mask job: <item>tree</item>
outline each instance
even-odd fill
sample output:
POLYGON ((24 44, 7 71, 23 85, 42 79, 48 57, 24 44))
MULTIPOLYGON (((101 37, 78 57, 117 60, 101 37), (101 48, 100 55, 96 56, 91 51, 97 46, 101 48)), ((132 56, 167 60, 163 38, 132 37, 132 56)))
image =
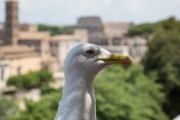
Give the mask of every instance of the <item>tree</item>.
POLYGON ((51 35, 54 35, 52 36, 59 34, 67 33, 72 31, 75 27, 73 26, 65 26, 61 27, 57 26, 50 26, 41 24, 38 26, 40 32, 41 31, 50 31, 51 35))
MULTIPOLYGON (((167 19, 169 20, 162 21, 160 25, 152 28, 153 24, 146 24, 140 28, 141 30, 136 29, 132 35, 139 34, 154 33, 153 38, 149 44, 149 50, 146 55, 142 61, 146 75, 142 72, 142 68, 138 67, 126 68, 122 68, 119 66, 113 66, 104 71, 96 78, 95 82, 95 86, 97 105, 97 116, 98 120, 102 120, 106 119, 111 120, 120 120, 118 119, 127 120, 167 120, 168 118, 164 113, 161 107, 163 103, 163 110, 173 119, 178 113, 179 115, 180 107, 180 52, 179 48, 180 44, 180 22, 172 18, 167 19)), ((57 107, 61 96, 61 91, 58 92, 55 90, 44 85, 41 89, 43 94, 41 100, 37 102, 26 100, 26 104, 27 108, 26 111, 20 111, 20 115, 8 120, 27 120, 42 119, 44 120, 53 119, 57 111, 57 107)), ((44 78, 51 78, 51 74, 45 77, 46 72, 38 73, 33 77, 30 75, 20 79, 18 77, 10 78, 15 80, 9 80, 11 85, 16 84, 17 87, 21 87, 25 85, 35 85, 41 81, 41 83, 46 83, 47 79, 45 81, 44 78), (25 83, 23 81, 24 79, 25 83)))
MULTIPOLYGON (((164 95, 161 91, 162 87, 161 85, 155 82, 156 75, 153 74, 146 77, 143 73, 142 68, 138 67, 127 68, 123 68, 120 66, 112 66, 107 69, 100 74, 95 80, 95 84, 96 98, 97 105, 96 109, 97 115, 97 120, 168 120, 167 116, 162 112, 161 105, 164 100, 164 95)), ((62 89, 58 90, 59 91, 52 89, 47 86, 40 89, 43 91, 43 95, 40 100, 36 102, 29 100, 25 100, 26 107, 26 111, 20 111, 19 116, 9 117, 11 118, 7 120, 49 120, 54 119, 55 115, 57 111, 58 105, 62 95, 62 89)))
POLYGON ((14 116, 10 116, 8 120, 53 120, 56 114, 58 107, 58 105, 62 95, 62 89, 60 89, 55 92, 48 92, 48 93, 43 95, 39 101, 35 102, 31 100, 25 99, 26 110, 21 110, 19 111, 19 115, 14 116))
POLYGON ((159 26, 161 26, 164 21, 158 21, 160 22, 152 23, 145 23, 138 25, 134 26, 128 30, 127 34, 126 35, 131 37, 136 36, 142 36, 147 38, 148 39, 149 39, 149 35, 152 35, 156 30, 159 26))
POLYGON ((142 62, 144 65, 145 69, 144 69, 146 74, 148 74, 153 71, 157 72, 158 76, 157 83, 161 83, 164 87, 163 91, 166 95, 166 101, 163 106, 164 109, 167 114, 172 118, 179 114, 180 110, 180 59, 180 52, 179 48, 180 44, 180 22, 175 20, 176 19, 172 17, 167 20, 163 21, 162 25, 155 31, 154 36, 150 43, 149 44, 149 50, 146 55, 142 62))
POLYGON ((52 93, 60 91, 47 85, 45 85, 40 88, 41 90, 41 94, 43 95, 52 93))
POLYGON ((48 84, 48 82, 54 81, 53 77, 51 72, 46 70, 40 70, 42 71, 34 72, 30 72, 27 74, 19 76, 13 76, 8 79, 7 84, 9 86, 13 85, 14 86, 18 87, 19 88, 23 88, 27 89, 35 87, 45 85, 43 84, 48 84))
POLYGON ((38 77, 40 82, 49 83, 47 82, 54 81, 52 72, 51 72, 47 70, 42 70, 35 73, 35 75, 36 73, 38 77))
POLYGON ((155 27, 154 26, 156 25, 149 23, 144 23, 146 24, 141 24, 133 27, 130 29, 129 30, 127 34, 128 36, 141 35, 147 33, 149 34, 153 32, 155 27))
POLYGON ((106 70, 100 75, 96 78, 95 83, 96 99, 97 105, 96 110, 97 108, 97 116, 98 120, 168 120, 168 119, 165 114, 161 108, 161 106, 164 100, 164 95, 161 91, 162 87, 161 85, 156 83, 155 81, 156 75, 152 74, 153 75, 146 76, 143 74, 143 70, 139 67, 126 68, 124 69, 119 66, 112 66, 106 70))
POLYGON ((17 104, 16 101, 15 99, 14 101, 14 99, 10 97, 4 96, 1 95, 0 98, 0 120, 7 120, 9 116, 16 115, 17 113, 17 108, 18 108, 16 104, 17 104))

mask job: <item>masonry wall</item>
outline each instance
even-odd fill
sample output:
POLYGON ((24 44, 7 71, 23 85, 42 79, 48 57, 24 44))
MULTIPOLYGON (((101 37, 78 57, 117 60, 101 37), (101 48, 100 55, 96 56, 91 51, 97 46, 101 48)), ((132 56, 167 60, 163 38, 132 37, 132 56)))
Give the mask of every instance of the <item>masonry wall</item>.
POLYGON ((10 75, 14 76, 15 75, 21 74, 25 74, 29 72, 30 71, 39 71, 41 68, 41 57, 39 56, 35 56, 33 57, 19 58, 15 59, 11 59, 9 64, 10 70, 10 75))

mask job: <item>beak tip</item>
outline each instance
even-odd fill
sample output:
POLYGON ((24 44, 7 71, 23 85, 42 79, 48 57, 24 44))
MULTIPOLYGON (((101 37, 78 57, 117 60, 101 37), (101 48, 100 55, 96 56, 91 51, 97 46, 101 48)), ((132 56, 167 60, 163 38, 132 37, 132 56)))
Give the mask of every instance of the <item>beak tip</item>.
POLYGON ((127 59, 123 62, 121 63, 125 66, 134 66, 133 60, 128 56, 127 55, 127 59))

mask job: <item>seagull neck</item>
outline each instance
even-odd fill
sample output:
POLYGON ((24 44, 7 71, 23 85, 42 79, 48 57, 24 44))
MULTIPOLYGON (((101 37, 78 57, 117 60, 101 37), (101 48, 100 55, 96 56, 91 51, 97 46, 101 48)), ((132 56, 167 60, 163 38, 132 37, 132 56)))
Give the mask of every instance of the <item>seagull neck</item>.
POLYGON ((74 73, 73 75, 71 72, 70 76, 66 76, 65 74, 65 84, 63 90, 63 97, 62 99, 63 103, 62 103, 63 105, 65 101, 69 101, 66 103, 69 104, 73 103, 70 114, 76 114, 77 117, 78 115, 77 119, 75 117, 74 120, 80 120, 80 119, 87 120, 96 120, 96 104, 94 92, 93 81, 95 76, 89 75, 85 76, 72 76, 74 75, 78 75, 74 73))
POLYGON ((80 89, 84 91, 85 93, 85 91, 90 93, 91 92, 92 92, 93 87, 93 83, 95 76, 96 75, 91 74, 85 75, 87 74, 80 74, 82 75, 75 73, 77 72, 73 72, 73 73, 66 75, 65 76, 65 84, 64 88, 66 89, 67 88, 69 92, 67 93, 71 93, 77 89, 80 89))

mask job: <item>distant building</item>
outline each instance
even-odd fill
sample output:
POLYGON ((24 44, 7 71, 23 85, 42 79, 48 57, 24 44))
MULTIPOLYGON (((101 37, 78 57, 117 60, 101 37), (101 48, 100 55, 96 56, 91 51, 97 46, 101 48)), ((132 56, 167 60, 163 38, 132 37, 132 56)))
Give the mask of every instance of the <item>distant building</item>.
POLYGON ((4 46, 1 46, 0 53, 0 94, 6 87, 6 83, 9 77, 11 76, 15 76, 19 75, 26 74, 30 71, 38 71, 42 69, 42 61, 39 53, 34 51, 34 49, 27 46, 21 45, 22 46, 16 45, 8 45, 4 46))
POLYGON ((24 31, 33 32, 37 32, 38 30, 38 25, 34 25, 24 24, 20 24, 20 31, 24 31))
POLYGON ((130 28, 134 26, 135 25, 131 22, 110 22, 100 21, 102 20, 98 17, 82 17, 78 19, 77 29, 76 30, 82 29, 86 29, 88 32, 88 42, 100 45, 104 47, 110 51, 112 51, 125 54, 129 54, 135 61, 139 61, 145 54, 147 50, 147 43, 148 41, 144 38, 139 36, 133 37, 127 37, 126 34, 130 28))
POLYGON ((87 43, 88 41, 88 36, 89 38, 88 34, 89 36, 88 31, 87 29, 75 29, 73 33, 73 35, 77 37, 82 43, 87 43))
POLYGON ((116 45, 121 45, 120 42, 121 38, 125 36, 125 35, 132 26, 134 26, 134 24, 130 22, 103 22, 104 31, 104 35, 108 42, 108 45, 113 45, 118 46, 116 45))
POLYGON ((76 45, 82 43, 82 42, 77 36, 73 35, 57 35, 52 37, 50 42, 51 48, 51 54, 55 57, 56 57, 60 68, 64 67, 63 66, 64 60, 69 50, 76 45))
POLYGON ((104 32, 104 36, 108 38, 121 37, 119 38, 123 37, 123 34, 124 36, 133 25, 134 27, 134 24, 130 22, 103 22, 104 32))
POLYGON ((14 45, 15 46, 9 45, 5 45, 7 46, 2 46, 0 51, 0 55, 4 58, 6 58, 9 62, 8 61, 9 67, 9 75, 14 76, 28 73, 30 71, 37 71, 41 69, 42 67, 42 61, 39 53, 34 51, 34 49, 27 46, 21 45, 22 46, 14 45))
POLYGON ((103 25, 100 18, 98 17, 82 17, 78 19, 77 28, 78 29, 87 29, 88 31, 88 42, 91 43, 97 44, 100 45, 107 45, 107 41, 104 38, 103 25))
POLYGON ((124 45, 125 45, 129 47, 129 53, 135 62, 137 62, 141 60, 141 59, 145 54, 148 49, 147 44, 148 40, 147 40, 144 38, 139 36, 136 36, 132 37, 124 37, 121 39, 121 43, 119 44, 124 45))
POLYGON ((56 58, 58 63, 58 67, 61 68, 63 67, 64 60, 69 50, 76 45, 82 43, 87 43, 88 41, 88 31, 85 29, 75 29, 73 33, 74 34, 64 34, 60 35, 52 36, 50 41, 51 55, 56 58))
POLYGON ((50 40, 51 36, 50 38, 50 33, 48 32, 30 32, 22 31, 19 33, 19 37, 18 44, 21 45, 26 45, 30 47, 35 49, 35 51, 40 53, 41 55, 42 61, 44 61, 44 62, 50 58, 51 57, 50 52, 50 46, 49 44, 50 40))
POLYGON ((6 0, 6 18, 5 27, 3 32, 4 32, 3 39, 4 41, 3 40, 3 45, 16 45, 18 41, 19 26, 18 17, 18 2, 15 0, 6 0))
MULTIPOLYGON (((38 27, 37 25, 19 24, 18 19, 18 2, 15 0, 6 0, 6 18, 5 27, 3 31, 2 39, 0 39, 2 42, 3 47, 8 46, 10 49, 10 45, 13 48, 15 48, 15 46, 21 47, 21 44, 23 48, 25 44, 28 49, 29 46, 29 49, 33 48, 34 52, 38 52, 40 54, 41 60, 42 61, 41 64, 43 68, 48 68, 50 65, 53 59, 54 58, 51 58, 49 41, 51 36, 49 32, 40 32, 38 31, 38 27)), ((1 37, 1 33, 0 35, 1 37)))

